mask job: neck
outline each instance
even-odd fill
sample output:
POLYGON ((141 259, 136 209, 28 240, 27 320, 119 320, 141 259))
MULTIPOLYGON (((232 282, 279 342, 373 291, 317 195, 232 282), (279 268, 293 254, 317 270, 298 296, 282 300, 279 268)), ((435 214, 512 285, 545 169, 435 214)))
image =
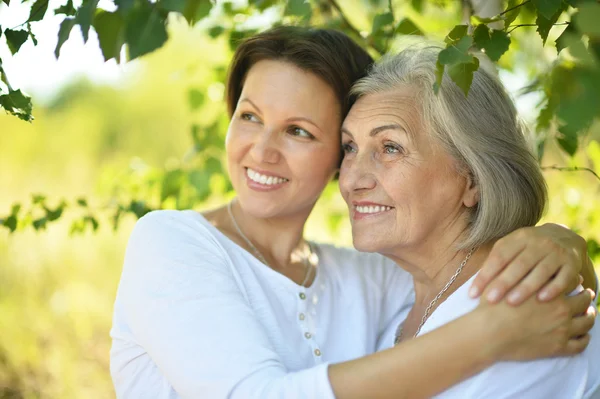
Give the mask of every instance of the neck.
POLYGON ((257 249, 273 269, 279 270, 284 269, 294 262, 295 254, 300 251, 305 247, 303 236, 304 226, 312 208, 302 212, 281 217, 267 218, 256 217, 245 212, 236 199, 231 205, 233 214, 236 221, 242 232, 246 237, 257 249))
MULTIPOLYGON (((437 241, 437 245, 426 248, 403 248, 388 256, 413 276, 415 292, 415 302, 417 306, 427 306, 443 289, 457 271, 460 265, 466 258, 471 248, 463 250, 456 250, 458 239, 454 238, 445 242, 437 241)), ((476 274, 491 250, 493 243, 489 243, 475 249, 454 282, 445 292, 436 305, 438 305, 458 288, 476 274)))

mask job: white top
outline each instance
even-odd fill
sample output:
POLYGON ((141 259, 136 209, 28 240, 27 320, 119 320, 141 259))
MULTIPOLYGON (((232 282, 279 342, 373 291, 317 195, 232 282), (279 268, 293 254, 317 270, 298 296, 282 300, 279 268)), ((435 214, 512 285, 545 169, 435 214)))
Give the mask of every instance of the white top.
MULTIPOLYGON (((488 398, 498 399, 509 398, 546 399, 600 399, 600 368, 598 360, 600 356, 600 323, 596 323, 591 332, 592 339, 586 350, 578 356, 545 359, 526 362, 505 362, 497 363, 480 373, 456 385, 436 397, 442 399, 488 398)), ((479 301, 468 296, 468 288, 475 276, 464 284, 446 299, 432 314, 422 328, 419 335, 424 334, 452 321, 476 308, 479 301)))
POLYGON ((328 364, 357 358, 391 346, 396 325, 404 319, 414 302, 412 277, 392 262, 377 254, 364 254, 327 245, 313 245, 319 260, 316 278, 310 288, 304 288, 266 266, 214 228, 203 216, 193 211, 155 211, 138 220, 128 243, 122 275, 115 304, 112 330, 111 373, 118 398, 262 398, 334 399, 327 373, 328 364))

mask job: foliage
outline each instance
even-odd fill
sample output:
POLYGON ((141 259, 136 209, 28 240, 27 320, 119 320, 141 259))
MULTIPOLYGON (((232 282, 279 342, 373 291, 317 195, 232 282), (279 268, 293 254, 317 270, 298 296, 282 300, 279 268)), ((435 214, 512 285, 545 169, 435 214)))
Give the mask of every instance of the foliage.
MULTIPOLYGON (((213 4, 207 17, 191 28, 187 19, 166 17, 168 40, 158 49, 141 57, 124 68, 125 79, 114 87, 77 81, 63 88, 48 102, 36 102, 35 123, 27 123, 8 115, 0 115, 0 210, 5 228, 0 230, 0 397, 23 398, 114 398, 108 371, 111 313, 128 235, 137 217, 152 208, 182 208, 209 209, 231 198, 231 188, 225 175, 223 142, 228 123, 223 102, 225 67, 238 40, 264 26, 254 20, 259 14, 271 21, 341 26, 377 56, 379 49, 396 47, 396 41, 386 39, 388 33, 425 33, 442 41, 456 25, 464 25, 458 1, 393 1, 394 24, 380 24, 390 17, 381 17, 373 35, 374 16, 389 13, 389 2, 373 0, 342 1, 343 18, 333 4, 326 9, 311 1, 311 17, 307 22, 275 1, 254 2, 249 6, 237 3, 213 4)), ((600 175, 600 127, 597 121, 588 134, 591 139, 580 139, 574 156, 568 155, 552 137, 563 124, 555 119, 559 98, 553 97, 551 106, 545 93, 540 108, 551 115, 543 129, 549 136, 541 159, 551 194, 546 220, 565 224, 586 237, 596 265, 600 265, 600 208, 598 204, 600 185, 591 171, 600 175)), ((536 27, 521 27, 510 33, 510 49, 499 58, 502 76, 525 75, 535 81, 527 90, 552 94, 552 87, 543 80, 556 64, 577 65, 565 49, 559 57, 551 46, 565 26, 550 29, 545 49, 536 27)), ((345 206, 334 183, 327 188, 308 222, 308 238, 351 246, 350 231, 345 206)), ((127 55, 117 41, 96 33, 95 18, 108 18, 111 26, 124 26, 126 19, 115 9, 95 13, 89 30, 88 44, 97 37, 115 46, 100 45, 105 58, 127 55)), ((488 30, 467 30, 467 34, 453 39, 486 43, 486 31, 490 39, 495 25, 490 21, 488 30)), ((525 4, 512 24, 530 24, 538 18, 535 6, 525 4)), ((66 1, 59 15, 74 18, 77 7, 66 1)), ((183 9, 188 16, 205 13, 198 7, 183 9)), ((125 30, 105 29, 125 41, 125 30)), ((562 23, 575 9, 571 8, 556 23, 562 23)), ((570 75, 557 75, 565 84, 570 75)), ((183 7, 175 0, 168 7, 183 7)), ((81 32, 80 24, 70 34, 81 32)))

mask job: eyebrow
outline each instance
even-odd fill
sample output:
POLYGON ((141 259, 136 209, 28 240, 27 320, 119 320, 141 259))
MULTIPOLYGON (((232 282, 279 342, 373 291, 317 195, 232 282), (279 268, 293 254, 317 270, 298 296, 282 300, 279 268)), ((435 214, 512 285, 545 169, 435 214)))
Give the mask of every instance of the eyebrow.
POLYGON ((253 102, 248 98, 244 98, 239 101, 240 102, 247 102, 249 103, 261 113, 262 113, 261 109, 253 102))
MULTIPOLYGON (((287 119, 287 122, 302 121, 303 121, 312 125, 318 129, 321 130, 321 129, 315 122, 308 118, 304 117, 293 117, 287 119)), ((244 98, 239 101, 240 102, 247 102, 249 103, 261 113, 262 113, 262 110, 253 102, 248 98, 244 98)))
MULTIPOLYGON (((379 126, 372 129, 369 134, 370 137, 373 137, 378 134, 384 131, 389 130, 398 130, 405 131, 405 130, 401 125, 397 124, 393 123, 395 124, 391 124, 379 126)), ((341 132, 346 134, 353 138, 352 134, 349 130, 342 126, 341 131, 341 132)))

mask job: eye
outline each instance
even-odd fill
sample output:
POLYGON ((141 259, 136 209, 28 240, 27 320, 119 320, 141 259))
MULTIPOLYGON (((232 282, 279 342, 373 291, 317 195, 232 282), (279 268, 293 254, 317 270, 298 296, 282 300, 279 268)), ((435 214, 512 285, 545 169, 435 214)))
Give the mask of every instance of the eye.
POLYGON ((304 129, 297 126, 291 126, 288 131, 292 136, 302 137, 305 138, 313 139, 315 138, 311 133, 304 129))
POLYGON ((342 143, 342 150, 344 154, 352 153, 356 152, 355 146, 354 146, 352 142, 344 142, 346 143, 342 143))
POLYGON ((393 143, 385 143, 383 146, 384 150, 382 151, 386 154, 400 154, 404 152, 404 149, 400 145, 393 143))
POLYGON ((240 118, 243 120, 253 122, 260 122, 258 118, 253 114, 248 112, 245 112, 241 114, 240 118))

